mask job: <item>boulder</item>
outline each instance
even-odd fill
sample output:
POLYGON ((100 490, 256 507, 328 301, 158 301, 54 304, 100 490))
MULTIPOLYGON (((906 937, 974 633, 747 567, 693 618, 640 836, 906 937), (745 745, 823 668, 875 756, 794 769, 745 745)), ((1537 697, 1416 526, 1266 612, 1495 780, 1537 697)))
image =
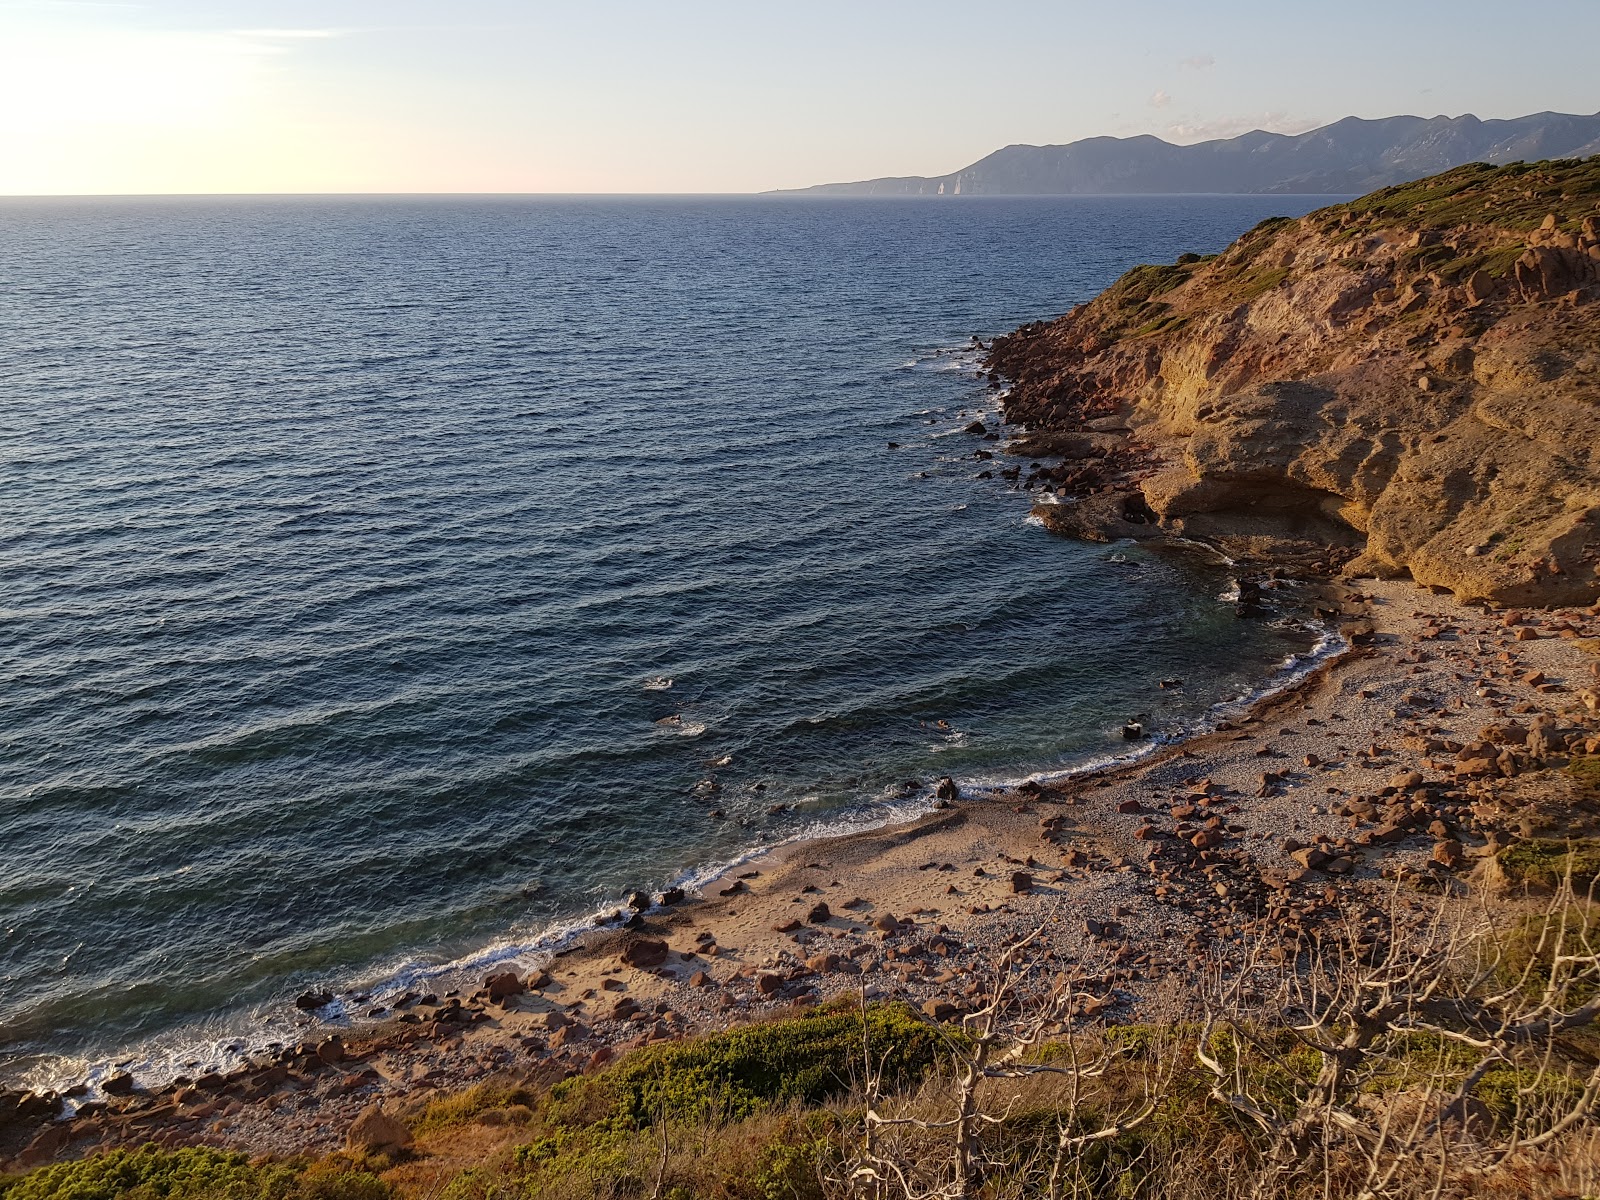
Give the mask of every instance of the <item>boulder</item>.
POLYGON ((0 1091, 0 1133, 14 1125, 20 1125, 53 1118, 61 1111, 62 1101, 54 1092, 42 1094, 23 1089, 12 1091, 0 1091))
POLYGON ((963 1010, 957 1005, 945 999, 931 998, 921 1004, 921 1011, 932 1020, 938 1023, 944 1023, 958 1018, 963 1010))
POLYGON ((387 1113, 378 1105, 372 1105, 362 1111, 351 1124, 346 1133, 345 1145, 348 1151, 359 1154, 378 1154, 402 1149, 411 1145, 412 1139, 409 1129, 397 1118, 387 1113))
POLYGON ((1301 866, 1307 869, 1316 869, 1320 868, 1329 861, 1329 855, 1318 847, 1313 846, 1297 849, 1291 853, 1291 857, 1301 866))
POLYGON ((334 1035, 323 1040, 316 1048, 316 1056, 324 1065, 334 1065, 345 1060, 346 1056, 346 1048, 340 1036, 334 1035))
POLYGON ((66 1124, 54 1124, 39 1132, 20 1153, 15 1161, 17 1167, 27 1169, 47 1163, 68 1146, 71 1139, 71 1128, 66 1124))
POLYGON ((629 944, 621 953, 620 960, 624 965, 637 969, 652 969, 662 965, 666 962, 669 952, 669 944, 663 940, 640 939, 629 944))
POLYGON ((807 922, 813 924, 824 924, 830 920, 832 915, 829 906, 825 903, 819 902, 808 911, 806 918, 807 922))
POLYGON ((489 1000, 496 1002, 524 993, 527 988, 515 972, 505 972, 491 976, 486 980, 485 987, 489 1000))
POLYGON ((1012 872, 1010 882, 1012 893, 1021 894, 1031 892, 1034 882, 1032 875, 1022 871, 1012 872))

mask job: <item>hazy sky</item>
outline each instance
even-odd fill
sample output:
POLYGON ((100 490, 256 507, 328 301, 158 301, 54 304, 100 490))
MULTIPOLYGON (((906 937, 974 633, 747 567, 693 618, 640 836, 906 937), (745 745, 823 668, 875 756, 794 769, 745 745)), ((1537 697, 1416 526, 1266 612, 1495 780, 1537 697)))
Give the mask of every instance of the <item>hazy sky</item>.
POLYGON ((1595 63, 1600 0, 1342 0, 1337 5, 1290 0, 990 0, 982 4, 926 0, 577 0, 0 0, 0 193, 403 191, 746 191, 883 175, 947 173, 1008 142, 1047 143, 1148 132, 1183 142, 1263 128, 1295 132, 1341 117, 1474 112, 1483 117, 1600 110, 1600 72, 1595 63))

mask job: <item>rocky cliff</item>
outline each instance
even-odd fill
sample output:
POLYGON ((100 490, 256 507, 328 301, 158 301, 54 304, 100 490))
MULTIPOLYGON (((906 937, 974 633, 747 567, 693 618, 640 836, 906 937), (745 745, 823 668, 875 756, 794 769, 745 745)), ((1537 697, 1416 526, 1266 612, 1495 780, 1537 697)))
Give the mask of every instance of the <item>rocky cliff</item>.
POLYGON ((1472 601, 1512 604, 1593 603, 1600 588, 1600 158, 1493 167, 1476 164, 1292 219, 1267 220, 1217 256, 1135 268, 1094 300, 1051 322, 1027 326, 994 343, 990 369, 1011 382, 1004 413, 1021 430, 1009 449, 1034 461, 1023 484, 1050 494, 1035 510, 1057 531, 1097 538, 1175 533, 1216 542, 1234 554, 1266 561, 1293 555, 1367 575, 1405 575, 1472 601))

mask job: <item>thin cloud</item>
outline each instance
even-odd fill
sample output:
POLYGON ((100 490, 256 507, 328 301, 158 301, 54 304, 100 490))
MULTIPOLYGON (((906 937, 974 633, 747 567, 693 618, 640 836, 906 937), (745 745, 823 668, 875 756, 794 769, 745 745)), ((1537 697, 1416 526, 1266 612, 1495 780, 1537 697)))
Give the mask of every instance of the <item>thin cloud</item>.
POLYGON ((1208 69, 1214 66, 1216 61, 1214 56, 1210 54, 1201 54, 1179 60, 1180 67, 1202 70, 1208 69))
POLYGON ((289 39, 322 39, 342 36, 346 31, 338 29, 244 29, 232 31, 238 36, 270 40, 289 39))
POLYGON ((1151 106, 1159 109, 1168 107, 1172 102, 1172 96, 1163 89, 1158 89, 1150 98, 1148 102, 1151 106))

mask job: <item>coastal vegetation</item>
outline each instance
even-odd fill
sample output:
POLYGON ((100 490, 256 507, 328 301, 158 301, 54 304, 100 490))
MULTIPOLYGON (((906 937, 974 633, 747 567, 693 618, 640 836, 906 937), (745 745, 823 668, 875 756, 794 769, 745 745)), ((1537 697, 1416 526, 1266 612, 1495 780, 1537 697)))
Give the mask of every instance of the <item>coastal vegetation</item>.
POLYGON ((1456 899, 1420 909, 1397 896, 1376 940, 1359 923, 1308 942, 1287 962, 1256 955, 1236 974, 1216 979, 1165 1022, 1110 1026, 1091 1018, 1077 981, 1040 970, 1023 939, 983 970, 984 1004, 954 1024, 940 1024, 905 1007, 838 1000, 821 1010, 634 1051, 603 1069, 552 1082, 494 1081, 399 1111, 416 1140, 405 1147, 272 1161, 206 1148, 118 1150, 0 1180, 3 1200, 768 1200, 908 1200, 913 1197, 1349 1197, 1591 1195, 1600 1184, 1600 1029, 1600 958, 1591 906, 1564 878, 1544 903, 1506 905, 1491 919, 1456 899))

